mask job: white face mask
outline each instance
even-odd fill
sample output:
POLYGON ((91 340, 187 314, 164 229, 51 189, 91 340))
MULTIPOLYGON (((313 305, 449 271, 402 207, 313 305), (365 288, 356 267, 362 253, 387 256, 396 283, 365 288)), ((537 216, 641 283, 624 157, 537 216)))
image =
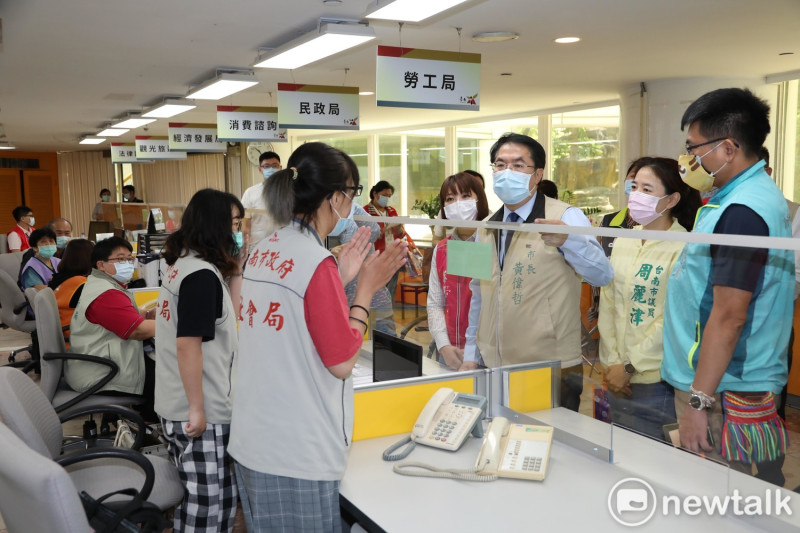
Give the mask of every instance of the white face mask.
POLYGON ((444 206, 444 214, 448 220, 467 221, 475 220, 477 216, 477 199, 467 199, 465 200, 460 200, 444 206))
POLYGON ((382 207, 386 208, 389 205, 390 197, 384 196, 379 196, 378 200, 378 204, 382 207))
POLYGON ((32 216, 30 216, 28 224, 31 226, 34 226, 35 224, 35 218, 32 216))
POLYGON ((116 273, 112 277, 116 280, 122 284, 127 284, 131 279, 133 275, 135 268, 133 264, 125 262, 121 263, 115 263, 116 273))

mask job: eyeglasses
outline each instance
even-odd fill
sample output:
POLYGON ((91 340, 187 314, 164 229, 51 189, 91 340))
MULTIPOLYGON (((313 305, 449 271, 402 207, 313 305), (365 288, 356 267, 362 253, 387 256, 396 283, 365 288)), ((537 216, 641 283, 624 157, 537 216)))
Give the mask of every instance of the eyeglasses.
POLYGON ((536 169, 535 165, 529 165, 522 163, 513 163, 510 165, 508 165, 504 162, 498 161, 490 165, 494 171, 503 171, 509 168, 515 171, 521 172, 525 172, 527 168, 531 168, 536 169))
POLYGON ((126 258, 111 258, 106 261, 106 262, 113 263, 124 263, 133 264, 136 260, 137 259, 133 257, 130 257, 126 258))
POLYGON ((693 145, 686 144, 685 148, 687 155, 694 155, 693 150, 703 146, 722 141, 726 140, 726 137, 718 138, 704 142, 693 145))
POLYGON ((360 197, 363 191, 363 187, 364 186, 360 185, 358 186, 347 186, 343 187, 343 189, 348 190, 354 190, 353 197, 360 197))
POLYGON ((261 169, 266 169, 270 168, 275 169, 279 169, 280 165, 280 163, 275 163, 277 164, 263 164, 259 165, 261 169))

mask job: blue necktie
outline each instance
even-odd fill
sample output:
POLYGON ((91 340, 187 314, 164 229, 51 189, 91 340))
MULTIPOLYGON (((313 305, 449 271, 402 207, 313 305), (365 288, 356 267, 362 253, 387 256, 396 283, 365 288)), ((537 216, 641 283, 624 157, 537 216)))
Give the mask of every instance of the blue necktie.
MULTIPOLYGON (((500 264, 501 270, 503 267, 504 259, 510 245, 511 240, 514 232, 513 230, 504 230, 505 235, 505 239, 503 248, 503 252, 500 259, 500 264)), ((519 222, 523 219, 516 213, 512 211, 508 214, 506 218, 506 222, 519 222)))

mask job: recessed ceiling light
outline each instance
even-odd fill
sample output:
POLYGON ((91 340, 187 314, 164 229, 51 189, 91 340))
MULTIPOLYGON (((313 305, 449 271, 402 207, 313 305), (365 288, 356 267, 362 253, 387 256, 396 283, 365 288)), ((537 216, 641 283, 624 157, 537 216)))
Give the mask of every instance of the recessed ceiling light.
POLYGON ((567 44, 579 42, 581 39, 578 37, 561 37, 555 39, 554 42, 560 44, 567 44))
POLYGON ((361 96, 368 96, 376 94, 372 91, 360 91, 359 94, 361 96))
POLYGON ((130 130, 128 129, 108 128, 101 131, 96 134, 99 137, 115 137, 126 133, 130 130))
POLYGON ((106 139, 101 138, 97 138, 85 137, 80 140, 79 144, 99 144, 103 142, 105 142, 106 139))
POLYGON ((514 40, 519 38, 519 33, 508 31, 489 31, 487 32, 480 32, 473 34, 472 39, 473 41, 482 43, 499 42, 510 40, 514 40))
POLYGON ((7 141, 0 141, 0 150, 14 150, 15 146, 11 142, 7 141))

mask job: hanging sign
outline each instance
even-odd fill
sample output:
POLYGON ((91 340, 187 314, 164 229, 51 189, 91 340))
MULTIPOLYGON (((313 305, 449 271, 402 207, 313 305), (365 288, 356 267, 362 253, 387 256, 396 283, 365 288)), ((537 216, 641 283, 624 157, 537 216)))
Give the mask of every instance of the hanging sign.
POLYGON ((127 142, 111 142, 111 154, 112 164, 121 163, 151 163, 153 159, 143 159, 137 158, 136 144, 127 142))
POLYGON ((225 152, 228 148, 224 142, 219 142, 217 135, 217 124, 177 123, 170 122, 168 130, 169 149, 173 151, 190 152, 225 152))
POLYGON ((187 158, 186 153, 170 151, 168 137, 164 136, 135 136, 136 156, 137 160, 182 160, 187 158))
POLYGON ((283 128, 359 130, 359 102, 358 87, 329 86, 278 83, 278 104, 279 126, 283 128))
POLYGON ((278 107, 226 106, 217 106, 217 135, 219 141, 243 141, 254 142, 258 141, 279 142, 287 142, 286 128, 278 128, 278 107))
POLYGON ((376 80, 377 106, 479 111, 480 106, 479 94, 481 59, 480 54, 382 46, 378 46, 376 80))

